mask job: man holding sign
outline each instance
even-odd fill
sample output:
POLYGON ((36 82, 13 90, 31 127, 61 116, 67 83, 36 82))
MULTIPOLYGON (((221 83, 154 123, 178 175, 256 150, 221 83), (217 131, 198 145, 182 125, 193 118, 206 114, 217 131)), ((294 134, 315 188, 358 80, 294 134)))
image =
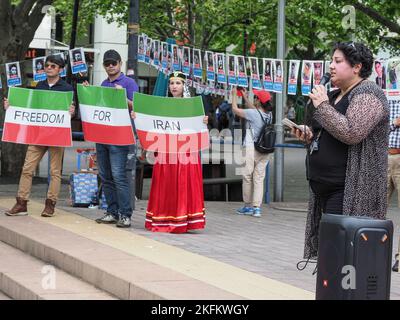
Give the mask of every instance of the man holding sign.
MULTIPOLYGON (((8 99, 4 99, 4 109, 9 109, 6 115, 3 137, 3 141, 29 144, 23 167, 16 199, 17 201, 13 208, 5 212, 7 216, 22 216, 27 215, 27 204, 31 190, 33 174, 45 153, 49 150, 50 162, 50 182, 42 216, 47 217, 53 216, 61 185, 61 174, 64 146, 72 145, 69 118, 66 117, 59 99, 49 92, 46 99, 46 92, 32 92, 26 89, 15 89, 22 91, 11 100, 11 107, 8 99), (54 103, 49 102, 51 95, 56 99, 54 103), (19 130, 27 132, 26 136, 22 137, 19 130), (49 145, 43 145, 47 141, 49 145)), ((73 88, 60 78, 59 74, 65 66, 64 60, 58 56, 47 56, 45 63, 45 69, 47 80, 39 82, 36 89, 50 91, 72 92, 73 88)), ((72 102, 72 94, 61 97, 68 100, 70 115, 74 114, 75 108, 72 102)))
MULTIPOLYGON (((107 204, 107 211, 103 217, 96 220, 95 222, 111 224, 116 223, 117 227, 128 228, 131 224, 131 217, 133 209, 131 203, 131 192, 126 167, 129 150, 129 142, 124 142, 118 145, 110 142, 108 143, 96 143, 97 158, 99 173, 103 184, 103 188, 107 204)), ((117 51, 113 50, 109 50, 104 54, 103 65, 108 76, 108 78, 102 82, 102 87, 109 87, 119 89, 126 89, 126 94, 129 111, 132 111, 133 103, 133 93, 138 91, 138 86, 134 80, 126 76, 121 72, 122 62, 121 57, 117 51)), ((104 123, 111 121, 113 114, 118 115, 114 112, 107 113, 100 110, 96 114, 93 114, 93 118, 104 123)), ((129 113, 127 110, 125 118, 129 118, 129 113)), ((114 142, 118 137, 114 136, 114 142)), ((120 136, 125 136, 125 134, 120 134, 120 136)), ((132 126, 130 130, 132 133, 132 126)), ((123 128, 120 130, 127 130, 123 128)))

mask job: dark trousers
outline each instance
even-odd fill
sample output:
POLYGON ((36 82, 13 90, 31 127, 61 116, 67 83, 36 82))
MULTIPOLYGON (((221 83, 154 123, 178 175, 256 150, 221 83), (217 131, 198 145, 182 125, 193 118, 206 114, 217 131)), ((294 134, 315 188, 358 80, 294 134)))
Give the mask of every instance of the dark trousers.
POLYGON ((322 207, 322 212, 330 214, 343 214, 343 205, 344 189, 344 185, 331 185, 323 183, 310 180, 310 186, 315 195, 321 199, 322 207))

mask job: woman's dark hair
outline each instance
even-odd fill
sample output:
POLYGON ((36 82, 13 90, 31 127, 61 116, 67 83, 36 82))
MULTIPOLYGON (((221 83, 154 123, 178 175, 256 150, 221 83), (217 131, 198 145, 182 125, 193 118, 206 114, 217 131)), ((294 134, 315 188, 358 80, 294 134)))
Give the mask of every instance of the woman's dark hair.
POLYGON ((334 47, 333 52, 339 50, 344 53, 345 58, 353 68, 357 64, 361 64, 362 66, 359 74, 361 78, 365 79, 369 77, 372 73, 373 63, 374 62, 373 55, 370 49, 361 43, 349 42, 338 42, 334 47))

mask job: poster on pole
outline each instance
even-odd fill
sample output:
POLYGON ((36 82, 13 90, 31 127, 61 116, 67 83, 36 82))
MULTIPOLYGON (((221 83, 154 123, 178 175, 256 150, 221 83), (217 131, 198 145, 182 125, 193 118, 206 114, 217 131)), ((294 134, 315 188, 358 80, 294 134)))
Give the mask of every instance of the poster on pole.
POLYGON ((215 68, 214 53, 211 51, 206 51, 205 56, 206 63, 207 69, 207 80, 213 82, 215 81, 215 68))
POLYGON ((159 67, 160 63, 160 42, 159 40, 155 40, 152 42, 153 50, 153 57, 152 64, 157 68, 159 67))
POLYGON ((236 56, 236 68, 237 72, 238 86, 239 86, 247 88, 248 86, 248 81, 247 70, 244 56, 236 56))
POLYGON ((201 50, 197 49, 193 49, 193 74, 195 78, 202 78, 202 73, 203 75, 202 68, 202 63, 201 54, 201 50))
POLYGON ((190 48, 188 47, 183 47, 182 50, 182 73, 183 73, 187 76, 191 75, 190 74, 190 68, 191 64, 190 55, 190 48))
POLYGON ((274 59, 273 64, 273 70, 274 78, 273 91, 277 93, 282 93, 283 91, 283 60, 278 59, 274 59))
POLYGON ((9 87, 13 87, 22 85, 22 80, 19 62, 12 62, 10 63, 6 63, 6 68, 7 86, 9 87))
POLYGON ((252 88, 254 89, 261 90, 262 88, 261 84, 259 71, 258 58, 256 57, 249 57, 248 60, 249 58, 250 72, 251 70, 250 76, 252 84, 252 88))
POLYGON ((290 60, 289 65, 288 85, 288 91, 287 89, 289 95, 295 95, 297 94, 297 90, 298 76, 299 72, 300 60, 290 60))
POLYGON ((138 38, 138 51, 137 60, 140 62, 145 62, 145 36, 143 35, 139 35, 138 38))
POLYGON ((313 86, 319 85, 321 81, 322 77, 324 73, 324 61, 313 61, 313 86))
POLYGON ((228 54, 227 57, 228 63, 227 61, 228 71, 228 84, 234 86, 238 85, 237 84, 237 80, 236 73, 237 75, 236 66, 235 59, 236 61, 235 55, 232 55, 228 54))
POLYGON ((145 62, 146 64, 150 64, 151 57, 151 53, 152 39, 150 37, 146 37, 145 56, 145 62))
POLYGON ((164 72, 168 69, 168 44, 166 42, 162 42, 161 45, 161 67, 164 72))
POLYGON ((398 91, 400 88, 400 76, 399 78, 400 72, 400 58, 392 58, 387 61, 386 78, 386 88, 388 92, 393 91, 398 91))
POLYGON ((312 72, 313 66, 313 61, 305 60, 303 60, 302 66, 301 81, 301 85, 302 95, 308 96, 311 91, 312 72))
POLYGON ((271 91, 273 91, 273 76, 272 69, 273 59, 271 59, 263 58, 263 84, 264 90, 271 91))
POLYGON ((172 70, 175 71, 181 71, 181 66, 179 57, 179 53, 178 46, 174 44, 171 45, 172 51, 172 70))
POLYGON ((72 74, 85 73, 88 71, 87 68, 85 57, 84 53, 83 48, 77 48, 69 51, 70 57, 71 66, 72 74))
POLYGON ((217 67, 217 79, 218 83, 222 84, 226 84, 227 83, 225 67, 225 54, 221 53, 217 53, 216 55, 217 67))

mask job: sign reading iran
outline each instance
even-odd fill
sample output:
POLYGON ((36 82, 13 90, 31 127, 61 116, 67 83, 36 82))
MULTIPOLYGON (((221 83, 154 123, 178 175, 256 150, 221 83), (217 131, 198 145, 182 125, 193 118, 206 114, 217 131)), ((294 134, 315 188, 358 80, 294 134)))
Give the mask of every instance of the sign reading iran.
POLYGON ((205 149, 209 147, 209 137, 207 125, 203 123, 204 115, 204 110, 201 97, 187 98, 172 98, 153 96, 135 93, 134 98, 134 107, 136 115, 135 124, 141 145, 145 150, 166 153, 178 153, 195 152, 205 149))
POLYGON ((43 90, 37 90, 11 87, 8 96, 10 106, 6 111, 2 141, 23 144, 67 147, 72 146, 71 119, 69 111, 73 96, 73 92, 62 92, 43 90))
POLYGON ((106 87, 94 86, 88 86, 78 85, 78 96, 80 104, 80 111, 84 136, 86 141, 104 144, 121 145, 129 145, 135 143, 131 121, 127 103, 126 90, 106 87))

